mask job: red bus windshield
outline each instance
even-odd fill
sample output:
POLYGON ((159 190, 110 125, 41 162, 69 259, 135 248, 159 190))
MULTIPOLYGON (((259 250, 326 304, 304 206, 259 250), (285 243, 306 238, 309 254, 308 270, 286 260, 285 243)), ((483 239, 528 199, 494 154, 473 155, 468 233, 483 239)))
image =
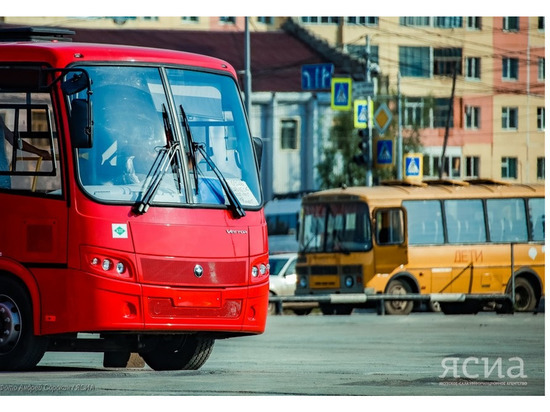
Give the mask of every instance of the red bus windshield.
MULTIPOLYGON (((254 164, 255 160, 236 84, 229 76, 173 68, 141 67, 90 66, 85 68, 93 85, 92 101, 94 126, 92 148, 78 148, 78 173, 83 189, 94 198, 103 202, 147 202, 147 206, 154 204, 178 205, 196 203, 207 205, 219 205, 230 204, 230 197, 234 196, 243 207, 259 207, 261 203, 260 187, 257 173, 250 173, 250 168, 242 166, 254 164)), ((81 99, 86 90, 71 96, 72 100, 81 99)))

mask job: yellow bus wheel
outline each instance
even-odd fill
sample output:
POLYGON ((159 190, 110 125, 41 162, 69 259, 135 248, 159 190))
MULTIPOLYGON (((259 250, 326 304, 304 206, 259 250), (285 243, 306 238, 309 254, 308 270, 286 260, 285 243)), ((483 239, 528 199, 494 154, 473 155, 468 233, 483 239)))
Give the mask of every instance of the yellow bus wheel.
MULTIPOLYGON (((403 300, 404 301, 393 300, 389 300, 384 302, 386 314, 395 315, 408 315, 412 311, 413 307, 413 301, 403 300)), ((399 279, 395 279, 390 281, 386 289, 386 294, 390 294, 397 295, 401 294, 403 295, 411 293, 410 287, 407 282, 399 279)))
POLYGON ((522 312, 529 312, 535 310, 537 300, 535 292, 532 286, 529 281, 518 276, 515 280, 515 310, 522 312))

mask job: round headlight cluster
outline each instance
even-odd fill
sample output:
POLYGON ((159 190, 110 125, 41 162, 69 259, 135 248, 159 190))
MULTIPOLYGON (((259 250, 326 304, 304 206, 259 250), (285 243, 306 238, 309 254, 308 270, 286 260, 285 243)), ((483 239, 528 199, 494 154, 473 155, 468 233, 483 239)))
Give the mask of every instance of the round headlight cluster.
POLYGON ((351 288, 354 284, 354 280, 352 276, 346 276, 344 280, 344 283, 347 288, 351 288))
POLYGON ((251 274, 253 278, 257 279, 262 277, 269 273, 269 264, 260 263, 259 265, 253 265, 251 269, 251 274))
POLYGON ((130 277, 130 274, 126 265, 123 261, 116 260, 111 258, 95 256, 91 258, 90 263, 91 265, 96 271, 117 276, 130 277))
POLYGON ((307 279, 305 276, 300 276, 299 279, 298 283, 301 288, 306 288, 308 284, 307 279))

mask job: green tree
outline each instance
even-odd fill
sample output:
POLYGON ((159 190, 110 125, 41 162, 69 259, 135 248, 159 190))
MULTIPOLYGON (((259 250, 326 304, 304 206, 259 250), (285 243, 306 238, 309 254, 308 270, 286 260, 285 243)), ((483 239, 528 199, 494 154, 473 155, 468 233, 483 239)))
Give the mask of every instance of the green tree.
MULTIPOLYGON (((344 186, 358 186, 366 184, 367 165, 363 164, 359 165, 354 161, 354 157, 362 154, 359 148, 361 138, 358 133, 358 129, 354 128, 352 112, 339 112, 334 118, 328 141, 323 149, 322 160, 316 166, 320 179, 320 189, 325 189, 344 186)), ((383 137, 393 139, 394 147, 397 145, 398 115, 396 111, 396 105, 397 96, 379 97, 374 103, 374 113, 381 103, 386 103, 392 112, 392 120, 383 137)), ((415 125, 411 131, 410 127, 403 137, 403 155, 412 152, 421 154, 422 150, 420 128, 415 125)), ((393 166, 387 167, 373 167, 373 181, 375 185, 382 181, 396 179, 397 175, 395 161, 393 166)), ((377 130, 373 127, 373 157, 376 157, 376 141, 379 136, 377 130)), ((429 107, 424 112, 429 112, 429 107)), ((373 166, 376 164, 373 158, 373 166)), ((398 154, 394 150, 394 155, 398 154)))
POLYGON ((323 153, 322 160, 316 166, 321 181, 320 188, 323 189, 345 186, 352 186, 365 185, 366 174, 366 170, 364 166, 360 166, 353 161, 354 156, 359 155, 359 144, 361 139, 353 124, 353 114, 350 112, 340 112, 334 117, 327 144, 323 149, 323 153))

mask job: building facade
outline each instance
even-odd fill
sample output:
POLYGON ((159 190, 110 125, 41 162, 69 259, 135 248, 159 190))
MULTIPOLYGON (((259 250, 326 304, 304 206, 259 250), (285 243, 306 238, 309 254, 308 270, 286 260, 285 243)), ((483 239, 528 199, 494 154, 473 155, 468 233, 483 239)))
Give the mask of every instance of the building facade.
POLYGON ((298 20, 313 33, 328 40, 335 47, 345 49, 350 53, 362 53, 368 41, 371 53, 370 60, 378 64, 382 73, 388 76, 390 90, 395 91, 399 76, 400 93, 402 97, 402 125, 404 137, 414 129, 420 133, 424 156, 424 176, 437 178, 442 167, 443 176, 455 178, 484 178, 523 183, 543 182, 545 174, 545 17, 302 17, 298 20), (449 108, 452 107, 449 126, 445 160, 441 161, 449 108), (456 71, 455 86, 453 94, 453 71, 456 71), (452 95, 452 106, 448 103, 452 95))
MULTIPOLYGON (((296 26, 302 30, 300 40, 330 60, 329 48, 365 62, 368 49, 368 60, 385 80, 385 89, 378 88, 373 100, 394 99, 398 92, 401 97, 401 131, 405 138, 416 132, 420 138, 424 160, 424 177, 483 178, 522 183, 543 182, 545 175, 545 22, 543 17, 325 17, 306 16, 302 17, 250 17, 248 26, 253 33, 279 31, 283 30, 296 35, 296 26)), ((299 86, 258 88, 253 76, 250 120, 253 133, 265 141, 263 176, 264 191, 268 199, 277 194, 318 190, 319 184, 315 167, 322 157, 322 148, 328 138, 334 112, 330 108, 330 92, 303 92, 299 86)), ((245 26, 243 17, 202 17, 160 17, 46 18, 10 17, 0 18, 5 24, 46 25, 117 30, 131 29, 138 30, 147 29, 242 32, 245 26)), ((347 75, 354 77, 362 66, 348 66, 347 75)), ((295 73, 286 82, 296 84, 299 75, 295 73)), ((293 65, 307 64, 297 56, 293 65)), ((340 59, 336 71, 347 65, 340 59)), ((395 134, 382 137, 396 140, 395 134)))

